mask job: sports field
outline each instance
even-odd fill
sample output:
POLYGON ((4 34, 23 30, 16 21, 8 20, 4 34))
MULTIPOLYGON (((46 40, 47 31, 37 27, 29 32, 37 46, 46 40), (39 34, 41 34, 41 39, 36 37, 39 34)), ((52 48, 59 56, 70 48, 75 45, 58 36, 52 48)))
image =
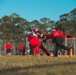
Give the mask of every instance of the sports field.
POLYGON ((44 55, 45 56, 0 56, 0 75, 76 75, 76 56, 74 56, 70 58, 69 56, 65 56, 53 57, 48 56, 44 55))

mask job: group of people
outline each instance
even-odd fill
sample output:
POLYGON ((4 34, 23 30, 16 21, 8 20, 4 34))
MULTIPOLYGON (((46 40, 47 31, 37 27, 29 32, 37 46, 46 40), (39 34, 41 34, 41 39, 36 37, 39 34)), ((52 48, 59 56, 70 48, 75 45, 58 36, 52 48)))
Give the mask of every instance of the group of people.
MULTIPOLYGON (((12 49, 12 45, 9 41, 8 44, 7 42, 5 46, 6 54, 11 55, 12 51, 11 53, 12 49)), ((24 55, 25 48, 23 44, 20 44, 19 47, 19 55, 24 55)))
MULTIPOLYGON (((72 47, 68 47, 63 44, 63 42, 65 39, 65 35, 61 30, 57 28, 53 31, 52 32, 52 33, 45 37, 44 40, 45 41, 49 39, 52 39, 52 43, 55 43, 56 45, 54 53, 51 53, 45 48, 40 40, 40 37, 44 37, 44 33, 43 35, 39 30, 40 29, 34 28, 36 29, 31 29, 30 32, 27 37, 28 37, 29 44, 30 48, 34 51, 32 51, 33 55, 37 55, 36 56, 40 54, 44 53, 48 56, 53 56, 57 57, 58 55, 58 50, 61 49, 67 50, 67 51, 69 54, 70 56, 72 53, 72 47)), ((10 55, 11 53, 12 45, 8 42, 5 46, 6 53, 10 55)), ((19 54, 22 55, 23 55, 23 52, 25 48, 23 44, 20 44, 19 47, 19 54)))
POLYGON ((37 50, 38 52, 37 47, 41 49, 43 52, 44 50, 44 53, 48 56, 53 56, 57 57, 58 55, 58 51, 60 48, 66 50, 67 50, 67 51, 69 54, 70 56, 72 53, 72 47, 68 47, 63 44, 63 42, 65 39, 65 35, 60 29, 56 28, 50 35, 46 36, 45 40, 52 39, 52 43, 55 43, 56 45, 54 54, 53 54, 49 52, 48 51, 43 45, 39 38, 39 37, 43 37, 45 35, 43 34, 36 28, 37 29, 33 29, 29 31, 31 32, 28 34, 28 38, 30 46, 32 47, 34 54, 34 55, 38 55, 38 54, 37 50))
POLYGON ((43 50, 45 52, 46 55, 50 56, 52 54, 46 50, 43 46, 40 40, 39 37, 42 37, 44 35, 38 29, 32 29, 32 30, 30 30, 30 33, 28 34, 28 40, 30 45, 32 48, 34 53, 34 55, 38 55, 38 53, 41 52, 39 50, 43 50), (38 49, 40 49, 38 50, 38 49))

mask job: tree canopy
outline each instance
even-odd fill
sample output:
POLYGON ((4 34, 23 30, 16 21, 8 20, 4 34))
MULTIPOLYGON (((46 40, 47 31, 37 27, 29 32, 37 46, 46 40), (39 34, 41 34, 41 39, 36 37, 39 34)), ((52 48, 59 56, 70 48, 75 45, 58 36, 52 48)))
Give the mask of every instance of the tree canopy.
POLYGON ((54 28, 59 27, 62 31, 70 33, 75 35, 76 37, 76 32, 75 34, 76 30, 76 8, 74 9, 68 13, 65 13, 59 16, 60 18, 60 20, 56 22, 52 20, 49 19, 51 18, 48 18, 44 17, 39 20, 41 21, 35 20, 34 20, 31 22, 30 22, 25 19, 21 17, 16 13, 12 13, 11 15, 7 16, 7 15, 2 17, 0 20, 0 41, 9 40, 15 40, 13 41, 20 40, 20 41, 24 40, 25 37, 24 34, 28 33, 30 29, 37 28, 39 28, 40 31, 44 33, 49 33, 47 34, 51 33, 51 32, 54 28))

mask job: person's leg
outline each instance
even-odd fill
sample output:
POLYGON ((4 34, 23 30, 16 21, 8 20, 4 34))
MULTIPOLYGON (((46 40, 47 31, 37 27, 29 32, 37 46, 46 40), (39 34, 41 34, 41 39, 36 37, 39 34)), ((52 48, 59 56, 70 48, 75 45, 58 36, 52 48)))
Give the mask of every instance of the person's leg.
POLYGON ((47 56, 50 56, 50 54, 43 46, 40 40, 37 38, 36 42, 36 46, 37 46, 42 50, 44 51, 47 56))
POLYGON ((40 38, 33 38, 35 39, 31 39, 30 43, 33 48, 34 52, 34 54, 37 54, 38 53, 36 47, 37 46, 42 49, 45 53, 46 55, 50 56, 50 54, 43 46, 39 39, 40 38))
POLYGON ((11 49, 8 49, 8 55, 11 55, 11 49))
POLYGON ((56 43, 55 51, 54 52, 54 56, 58 56, 58 53, 59 47, 56 43))
POLYGON ((34 55, 33 49, 31 45, 29 45, 30 47, 30 55, 34 55))
POLYGON ((37 51, 36 47, 33 47, 34 53, 34 55, 38 55, 38 51, 37 51))
POLYGON ((64 45, 63 46, 63 42, 64 40, 60 37, 56 37, 54 40, 57 45, 58 46, 63 49, 66 50, 68 51, 66 52, 68 52, 71 57, 72 55, 72 47, 68 47, 64 45))
POLYGON ((25 55, 25 49, 23 49, 23 55, 25 55))
POLYGON ((8 48, 6 51, 6 54, 10 53, 9 52, 8 48))
POLYGON ((20 55, 23 55, 23 50, 19 51, 21 52, 20 55))
POLYGON ((54 40, 57 46, 58 46, 63 49, 68 51, 69 48, 67 46, 63 45, 63 40, 64 42, 63 38, 59 37, 56 37, 54 40))
POLYGON ((30 45, 33 50, 34 55, 37 55, 38 53, 36 48, 37 44, 37 40, 38 42, 37 38, 32 38, 30 41, 30 45))
POLYGON ((50 56, 50 52, 49 52, 44 48, 42 44, 41 44, 40 48, 44 51, 47 56, 50 56))
POLYGON ((42 55, 42 51, 41 48, 38 48, 38 54, 42 55))

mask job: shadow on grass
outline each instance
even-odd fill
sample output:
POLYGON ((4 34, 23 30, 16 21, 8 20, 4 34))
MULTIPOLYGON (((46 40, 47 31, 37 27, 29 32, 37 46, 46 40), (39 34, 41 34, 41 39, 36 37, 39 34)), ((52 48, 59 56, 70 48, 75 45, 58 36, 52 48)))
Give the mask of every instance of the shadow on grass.
POLYGON ((4 69, 0 70, 0 75, 7 72, 12 72, 10 73, 15 72, 16 72, 20 70, 24 70, 35 69, 45 68, 49 67, 60 66, 65 66, 63 65, 67 66, 68 64, 68 66, 72 65, 76 65, 76 62, 68 62, 64 63, 57 63, 51 64, 47 64, 43 65, 45 64, 41 65, 29 66, 24 67, 26 66, 22 67, 15 67, 8 69, 4 69))

